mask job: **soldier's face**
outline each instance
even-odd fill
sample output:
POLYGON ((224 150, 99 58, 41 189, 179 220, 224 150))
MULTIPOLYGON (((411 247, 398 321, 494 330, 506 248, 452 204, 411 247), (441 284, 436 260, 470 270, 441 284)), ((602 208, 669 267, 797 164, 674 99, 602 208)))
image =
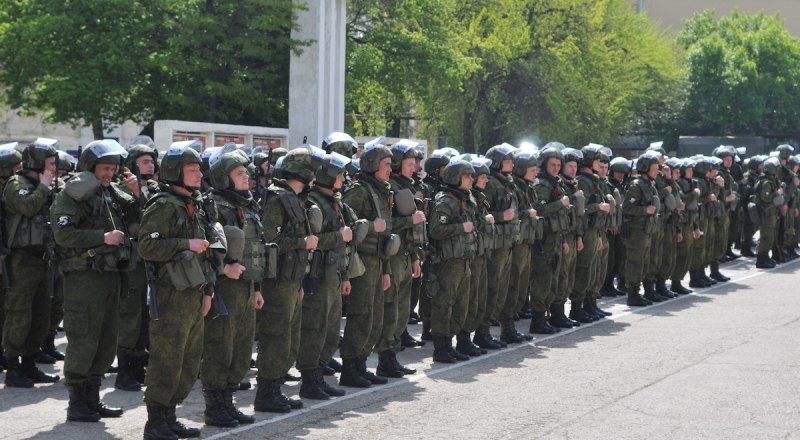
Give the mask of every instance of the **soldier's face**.
POLYGON ((203 175, 201 171, 200 164, 189 164, 183 166, 183 183, 185 187, 192 188, 200 188, 202 180, 203 175))
POLYGON ((407 158, 402 160, 401 165, 400 174, 404 177, 411 179, 416 169, 416 158, 407 158))
POLYGON ((155 170, 155 162, 153 158, 149 155, 145 154, 136 159, 136 165, 138 168, 141 175, 153 175, 155 170))
POLYGON ((57 158, 55 157, 49 157, 45 159, 44 169, 45 171, 49 171, 52 175, 57 175, 57 158))
POLYGON ((651 164, 648 170, 647 175, 650 179, 656 179, 656 178, 658 174, 659 165, 657 164, 651 164))
POLYGON ((391 158, 386 157, 382 159, 379 164, 378 170, 375 174, 375 178, 380 181, 386 182, 389 181, 391 174, 391 158))
POLYGON ((508 173, 512 171, 513 167, 513 161, 510 159, 506 159, 502 161, 501 172, 504 173, 508 173))
POLYGON ((342 172, 337 175, 333 187, 334 191, 339 191, 343 186, 345 179, 345 174, 346 173, 342 172))
POLYGON ((563 173, 566 176, 570 178, 574 178, 576 176, 577 170, 577 162, 573 161, 569 161, 564 164, 563 173))
POLYGON ((484 174, 480 174, 477 178, 474 184, 475 187, 479 189, 485 189, 486 185, 488 182, 488 175, 484 174))
POLYGON ((538 173, 538 167, 528 167, 525 174, 523 177, 523 179, 530 182, 534 181, 538 173))
POLYGON ((617 171, 613 173, 613 178, 618 181, 620 182, 624 180, 625 174, 625 173, 617 171))
POLYGON ((238 191, 244 191, 250 189, 249 180, 250 182, 249 175, 245 166, 239 165, 230 172, 229 176, 234 186, 234 189, 238 191))
POLYGON ((693 178, 693 168, 688 167, 684 170, 684 174, 685 178, 689 179, 693 178))
POLYGON ((473 184, 473 175, 471 174, 462 174, 461 177, 461 181, 459 187, 462 190, 466 191, 471 189, 473 184))
POLYGON ((733 163, 733 158, 729 156, 726 156, 723 160, 723 166, 726 168, 731 168, 733 163))
POLYGON ((548 174, 554 177, 558 175, 561 169, 561 161, 556 158, 549 158, 546 166, 546 170, 548 174))
POLYGON ((597 171, 598 176, 602 178, 606 178, 608 174, 609 164, 606 162, 599 162, 598 166, 597 171))
POLYGON ((117 164, 99 163, 95 165, 94 175, 100 182, 103 187, 108 187, 110 184, 116 172, 117 164))

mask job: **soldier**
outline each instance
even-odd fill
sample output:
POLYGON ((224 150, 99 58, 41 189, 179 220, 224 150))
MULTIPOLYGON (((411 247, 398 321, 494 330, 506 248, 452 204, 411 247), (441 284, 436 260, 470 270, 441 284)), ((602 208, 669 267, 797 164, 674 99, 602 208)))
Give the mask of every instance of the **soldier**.
POLYGON ((625 252, 624 243, 620 236, 620 232, 622 225, 622 196, 625 192, 627 188, 627 177, 630 172, 630 166, 627 159, 620 157, 616 157, 610 161, 608 183, 613 189, 615 195, 616 209, 614 224, 610 229, 607 235, 609 246, 609 253, 608 262, 604 285, 601 291, 602 295, 608 297, 625 296, 624 287, 624 280, 623 273, 625 252), (615 287, 614 280, 619 277, 617 285, 615 287))
POLYGON ((797 195, 797 185, 795 182, 796 175, 788 166, 788 162, 794 150, 792 146, 784 144, 777 146, 774 153, 779 158, 781 165, 777 173, 778 180, 782 183, 785 198, 784 207, 780 207, 777 230, 777 234, 775 238, 773 257, 777 263, 782 263, 788 261, 789 257, 787 253, 789 238, 795 234, 795 225, 794 206, 797 195), (792 207, 791 214, 789 208, 792 207))
POLYGON ((648 256, 649 260, 645 277, 643 281, 644 293, 643 297, 649 301, 657 303, 665 301, 672 298, 673 294, 664 288, 659 292, 657 288, 657 281, 658 273, 662 265, 665 232, 664 227, 664 222, 666 215, 667 207, 665 203, 667 196, 671 194, 672 189, 668 184, 663 168, 666 158, 666 153, 662 146, 663 142, 657 142, 650 145, 647 150, 648 153, 656 155, 658 159, 658 172, 653 183, 658 195, 658 212, 653 217, 656 226, 651 238, 651 251, 648 256))
POLYGON ((347 296, 351 293, 350 268, 355 265, 355 247, 358 241, 358 229, 368 227, 365 221, 358 222, 356 215, 349 207, 341 202, 341 190, 345 182, 346 168, 351 159, 335 152, 327 154, 322 165, 316 172, 316 178, 307 199, 322 211, 322 226, 317 249, 314 253, 309 276, 310 292, 305 292, 302 310, 302 329, 296 367, 302 374, 301 397, 319 400, 326 400, 333 396, 344 396, 346 391, 327 384, 322 377, 320 366, 328 363, 338 347, 342 306, 342 296, 347 296))
POLYGON ((705 275, 705 266, 708 262, 708 242, 713 239, 713 220, 718 216, 715 189, 716 183, 713 176, 715 172, 712 168, 712 162, 709 158, 699 157, 694 168, 694 177, 700 192, 698 201, 701 212, 700 221, 701 236, 694 240, 692 254, 692 260, 690 268, 690 287, 697 288, 709 287, 716 282, 705 275))
POLYGON ((720 146, 713 151, 714 156, 721 161, 718 174, 721 179, 722 186, 720 185, 721 196, 719 202, 723 214, 717 218, 715 228, 716 232, 712 257, 713 260, 710 265, 710 277, 715 280, 721 282, 725 282, 731 279, 723 275, 719 270, 719 264, 725 257, 728 250, 729 238, 730 234, 729 230, 730 226, 731 212, 735 211, 738 195, 735 191, 733 178, 730 170, 733 165, 736 150, 731 146, 720 146))
POLYGON ((701 193, 693 179, 693 168, 696 163, 690 159, 678 160, 672 168, 673 179, 677 184, 678 194, 685 207, 684 211, 680 214, 677 220, 676 254, 674 267, 671 276, 671 291, 678 294, 689 294, 693 290, 683 287, 682 281, 689 269, 692 258, 694 240, 701 236, 699 223, 700 215, 698 200, 701 193))
POLYGON ((761 176, 754 189, 754 199, 760 215, 761 220, 760 235, 757 252, 757 268, 771 269, 776 266, 774 259, 768 256, 771 249, 775 255, 774 246, 779 219, 779 212, 785 204, 785 192, 778 179, 778 174, 781 166, 779 157, 770 157, 763 162, 761 176))
POLYGON ((663 199, 663 216, 662 220, 663 236, 661 243, 661 264, 657 269, 656 274, 655 291, 658 296, 669 298, 677 297, 677 293, 666 287, 666 280, 671 278, 677 263, 677 247, 679 243, 684 241, 682 227, 685 205, 682 201, 679 187, 677 181, 680 176, 680 158, 669 158, 662 166, 662 181, 665 188, 663 199))
POLYGON ((592 284, 584 299, 584 310, 591 312, 600 317, 610 316, 611 313, 601 309, 597 303, 607 273, 610 251, 610 244, 608 238, 611 228, 615 226, 621 218, 621 211, 617 212, 617 200, 621 201, 621 195, 615 192, 615 188, 608 181, 609 162, 613 154, 610 148, 596 145, 599 159, 593 166, 598 178, 600 193, 605 201, 609 206, 609 213, 598 213, 600 233, 598 239, 602 246, 598 245, 598 251, 596 269, 592 284))
POLYGON ((477 246, 474 227, 475 219, 470 215, 476 212, 466 207, 471 203, 470 192, 475 172, 469 162, 454 158, 445 166, 442 177, 443 189, 436 195, 430 225, 430 232, 432 251, 435 255, 434 271, 438 281, 438 288, 432 299, 431 323, 434 345, 433 362, 453 363, 459 360, 468 360, 469 356, 452 349, 452 337, 462 329, 466 320, 470 289, 470 260, 476 254, 477 246))
POLYGON ((651 303, 639 294, 640 284, 647 274, 651 251, 651 238, 658 227, 655 217, 658 212, 659 199, 655 185, 655 180, 658 175, 659 159, 657 153, 646 153, 638 158, 636 168, 640 176, 633 180, 624 197, 623 206, 624 215, 622 236, 625 241, 626 253, 626 266, 625 270, 627 298, 627 305, 635 307, 648 305, 651 303))
POLYGON ((23 169, 5 183, 2 197, 4 206, 6 243, 11 252, 6 259, 7 275, 11 286, 6 289, 4 307, 6 314, 3 329, 2 343, 7 371, 5 383, 8 387, 30 388, 35 383, 53 383, 59 380, 58 376, 45 374, 36 367, 34 359, 46 337, 49 324, 52 303, 49 291, 52 287, 48 286, 48 258, 47 247, 52 245, 52 237, 49 229, 48 214, 52 193, 52 186, 56 178, 57 140, 39 138, 22 151, 23 169))
MULTIPOLYGON (((585 215, 585 196, 578 186, 577 178, 578 168, 583 159, 582 151, 566 147, 563 151, 563 163, 560 174, 562 193, 568 196, 569 200, 566 228, 564 232, 564 243, 568 246, 562 246, 562 259, 558 272, 558 293, 553 303, 564 304, 573 291, 576 278, 576 269, 578 254, 584 250, 584 246, 582 237, 585 231, 586 225, 583 219, 585 215), (573 250, 567 253, 567 248, 573 250)), ((568 320, 562 320, 560 328, 567 325, 578 326, 582 323, 590 323, 599 319, 599 317, 589 313, 577 313, 577 307, 571 308, 568 320)))
POLYGON ((158 176, 163 190, 148 200, 139 231, 139 252, 144 260, 153 264, 156 277, 150 292, 151 318, 149 330, 150 340, 150 353, 144 400, 147 406, 148 418, 144 428, 144 439, 170 439, 199 436, 199 429, 187 427, 177 420, 175 412, 177 404, 181 403, 189 393, 198 375, 203 347, 204 317, 210 309, 213 292, 208 286, 215 281, 216 273, 212 268, 219 258, 220 249, 224 250, 217 235, 211 235, 208 227, 211 220, 203 209, 202 196, 199 192, 202 183, 201 158, 195 148, 201 146, 199 140, 172 143, 161 162, 158 176))
MULTIPOLYGON (((7 270, 7 258, 10 251, 7 241, 6 230, 6 216, 2 197, 0 197, 0 238, 0 278, 3 282, 0 282, 0 329, 2 329, 5 321, 5 309, 3 305, 5 302, 5 291, 10 283, 10 279, 7 270)), ((22 154, 17 150, 18 142, 8 144, 0 145, 0 195, 2 195, 3 189, 7 181, 20 170, 22 169, 22 154)), ((6 365, 2 345, 0 345, 0 372, 5 371, 6 365)))
MULTIPOLYGON (((758 180, 761 173, 761 165, 765 157, 756 155, 746 160, 746 165, 747 169, 744 174, 740 187, 742 192, 741 196, 742 202, 745 206, 745 214, 742 220, 742 232, 740 246, 741 255, 748 257, 757 257, 753 250, 753 237, 757 229, 757 225, 752 220, 750 205, 752 202, 754 188, 758 180)), ((757 217, 757 211, 754 212, 757 217)))
MULTIPOLYGON (((113 181, 127 153, 119 144, 112 140, 90 142, 83 151, 77 165, 78 174, 68 181, 63 191, 58 194, 50 211, 65 289, 65 307, 64 325, 68 342, 64 368, 66 385, 69 389, 69 405, 66 416, 68 421, 97 422, 102 417, 121 417, 122 409, 108 407, 100 401, 99 392, 101 380, 113 361, 116 350, 119 318, 119 299, 123 289, 121 272, 133 270, 137 262, 129 235, 128 224, 138 222, 141 214, 136 199, 123 191, 113 181)), ((139 193, 138 178, 126 170, 121 177, 122 182, 136 197, 139 193)))
POLYGON ((303 286, 302 282, 308 272, 309 253, 317 248, 319 239, 312 229, 306 209, 305 194, 324 158, 324 151, 312 146, 303 146, 292 150, 284 157, 280 169, 280 177, 274 176, 268 191, 263 209, 264 236, 267 242, 277 244, 278 250, 277 281, 271 288, 262 293, 267 306, 259 312, 262 316, 257 325, 258 345, 258 388, 254 405, 255 410, 261 412, 288 412, 292 409, 302 408, 302 400, 290 399, 281 392, 281 381, 295 361, 299 351, 302 311, 303 286))

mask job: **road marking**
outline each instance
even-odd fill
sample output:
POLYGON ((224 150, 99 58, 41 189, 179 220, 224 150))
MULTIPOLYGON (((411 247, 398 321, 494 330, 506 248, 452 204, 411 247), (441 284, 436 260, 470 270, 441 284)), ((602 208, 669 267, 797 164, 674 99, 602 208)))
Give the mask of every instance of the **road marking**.
MULTIPOLYGON (((321 409, 348 400, 373 393, 394 388, 405 384, 412 383, 484 360, 524 348, 535 347, 540 343, 600 324, 629 315, 639 313, 713 290, 723 286, 753 278, 769 272, 775 269, 789 266, 794 264, 800 260, 794 260, 780 265, 773 269, 761 270, 724 283, 719 283, 707 288, 699 289, 692 293, 659 303, 655 303, 649 306, 632 308, 597 321, 568 329, 563 329, 558 333, 539 338, 527 343, 510 346, 504 349, 493 351, 481 356, 473 357, 469 360, 421 372, 392 381, 385 385, 374 386, 352 393, 348 387, 348 395, 313 404, 292 412, 215 434, 206 438, 210 440, 223 438, 238 434, 305 414, 311 411, 321 409)), ((746 260, 723 269, 731 269, 746 264, 746 260)), ((609 303, 615 303, 625 297, 609 301, 609 303)))

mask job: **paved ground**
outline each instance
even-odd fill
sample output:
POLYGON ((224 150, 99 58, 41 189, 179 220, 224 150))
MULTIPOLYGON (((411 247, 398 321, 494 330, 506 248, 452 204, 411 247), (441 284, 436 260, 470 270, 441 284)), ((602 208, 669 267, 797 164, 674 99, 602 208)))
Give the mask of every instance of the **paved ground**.
MULTIPOLYGON (((662 304, 632 311, 618 300, 604 303, 615 315, 610 319, 450 366, 431 365, 431 346, 402 352, 399 359, 420 369, 419 374, 365 390, 348 389, 348 396, 325 402, 305 401, 306 409, 281 416, 257 414, 257 424, 232 430, 203 428, 203 437, 253 439, 330 438, 588 439, 661 439, 800 438, 800 353, 797 336, 800 331, 800 291, 795 273, 800 265, 794 261, 770 271, 756 271, 752 261, 738 261, 722 267, 734 281, 662 304)), ((111 438, 140 438, 146 416, 140 393, 115 391, 112 375, 104 381, 106 402, 126 408, 125 416, 95 424, 65 423, 66 391, 61 385, 38 387, 33 390, 0 389, 0 435, 4 438, 80 439, 111 438)), ((197 386, 178 413, 195 426, 202 426, 202 397, 197 386)), ((251 407, 254 391, 238 392, 238 399, 251 407)), ((296 395, 297 385, 286 388, 296 395)))

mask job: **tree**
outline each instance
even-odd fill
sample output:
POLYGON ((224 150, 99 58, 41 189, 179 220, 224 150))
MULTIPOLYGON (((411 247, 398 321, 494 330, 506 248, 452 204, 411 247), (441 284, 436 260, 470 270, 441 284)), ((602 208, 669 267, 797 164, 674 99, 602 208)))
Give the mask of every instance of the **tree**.
POLYGON ((733 11, 730 16, 715 20, 713 10, 698 13, 688 21, 676 40, 686 50, 687 64, 687 99, 682 111, 680 121, 685 134, 701 135, 742 134, 773 136, 796 135, 800 130, 800 111, 797 105, 800 100, 800 41, 788 34, 779 15, 749 14, 733 11))

